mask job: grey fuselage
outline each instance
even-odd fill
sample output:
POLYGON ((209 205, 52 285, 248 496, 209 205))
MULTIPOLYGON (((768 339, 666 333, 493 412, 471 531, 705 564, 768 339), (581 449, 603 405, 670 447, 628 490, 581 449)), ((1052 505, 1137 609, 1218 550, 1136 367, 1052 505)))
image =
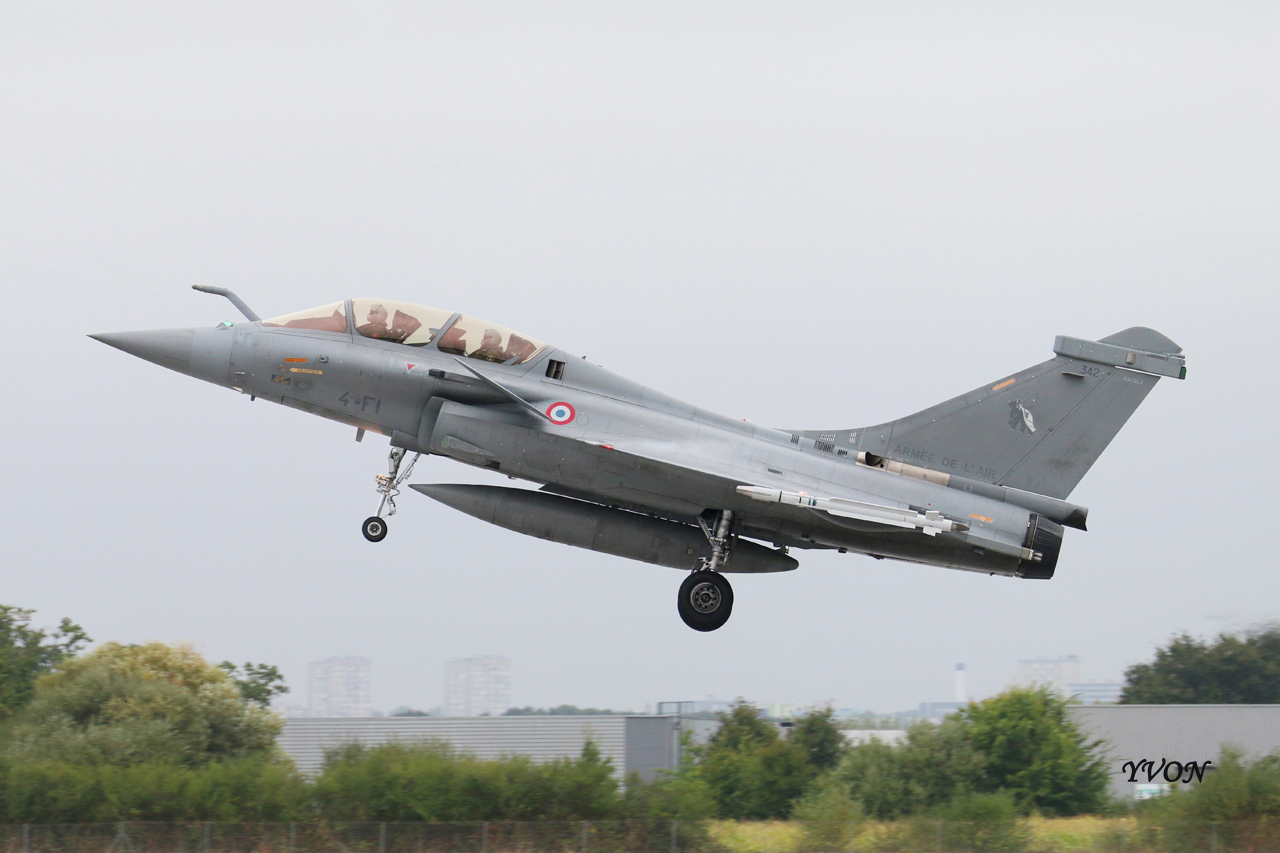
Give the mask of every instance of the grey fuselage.
POLYGON ((661 394, 551 346, 522 366, 458 358, 429 344, 417 347, 362 337, 353 331, 331 332, 265 327, 259 321, 214 327, 99 336, 107 343, 200 379, 390 438, 394 446, 447 457, 507 476, 543 484, 546 491, 694 525, 705 510, 732 510, 737 520, 736 534, 783 547, 837 549, 952 568, 1028 577, 1027 545, 1038 518, 1083 528, 1085 510, 1059 500, 963 476, 859 454, 856 434, 779 430, 727 418, 661 394), (742 484, 944 514, 969 528, 932 536, 794 506, 761 503, 735 491, 742 484), (561 402, 573 408, 573 420, 560 426, 512 400, 512 393, 542 412, 561 402), (549 362, 563 363, 561 378, 550 378, 549 362), (129 334, 150 336, 145 346, 127 341, 129 334), (499 389, 472 374, 473 369, 497 384, 499 389))

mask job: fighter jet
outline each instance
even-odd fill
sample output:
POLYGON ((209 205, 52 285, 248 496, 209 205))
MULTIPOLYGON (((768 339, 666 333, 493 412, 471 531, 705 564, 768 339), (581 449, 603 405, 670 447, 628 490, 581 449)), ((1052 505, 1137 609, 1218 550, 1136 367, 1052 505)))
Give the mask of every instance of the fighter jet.
POLYGON ((193 377, 321 417, 390 439, 388 472, 377 476, 378 509, 361 527, 368 542, 382 542, 400 490, 422 454, 438 455, 539 487, 416 483, 412 489, 459 511, 518 533, 688 572, 678 593, 678 614, 691 629, 710 632, 726 624, 735 602, 727 573, 782 572, 798 568, 792 551, 823 549, 1025 579, 1050 580, 1058 563, 1066 526, 1085 531, 1088 510, 1065 500, 1161 377, 1186 378, 1182 348, 1157 331, 1137 326, 1095 341, 1059 335, 1049 359, 897 421, 850 429, 775 429, 719 415, 644 387, 547 343, 469 315, 386 299, 354 298, 262 321, 234 292, 198 285, 196 289, 227 297, 248 320, 203 327, 91 335, 127 353, 193 377))

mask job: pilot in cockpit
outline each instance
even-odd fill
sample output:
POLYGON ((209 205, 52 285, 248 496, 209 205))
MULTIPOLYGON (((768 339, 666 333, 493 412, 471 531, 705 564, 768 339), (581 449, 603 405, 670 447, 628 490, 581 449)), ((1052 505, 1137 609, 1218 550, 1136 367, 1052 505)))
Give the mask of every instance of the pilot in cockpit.
POLYGON ((506 361, 508 356, 502 345, 502 334, 494 329, 486 329, 483 335, 481 346, 469 355, 469 357, 498 362, 506 361))
POLYGON ((357 327, 357 331, 363 336, 378 339, 391 339, 393 335, 387 324, 388 314, 384 306, 380 304, 374 304, 369 309, 366 323, 357 327))

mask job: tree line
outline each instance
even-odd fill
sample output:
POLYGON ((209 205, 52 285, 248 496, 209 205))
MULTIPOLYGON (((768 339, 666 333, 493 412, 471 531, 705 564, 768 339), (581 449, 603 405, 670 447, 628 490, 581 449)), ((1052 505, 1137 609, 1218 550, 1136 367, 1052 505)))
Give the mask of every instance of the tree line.
MULTIPOLYGON (((161 821, 406 821, 800 819, 820 832, 846 833, 861 820, 982 820, 1014 827, 1019 816, 1092 814, 1118 808, 1107 799, 1108 775, 1097 748, 1071 724, 1065 699, 1044 688, 1018 688, 969 705, 938 723, 917 721, 899 742, 847 743, 831 708, 813 708, 784 729, 744 700, 734 704, 706 743, 684 742, 680 768, 651 780, 620 779, 592 743, 576 758, 538 764, 521 755, 487 762, 438 743, 343 747, 330 753, 319 775, 303 777, 276 744, 284 722, 267 707, 286 688, 276 668, 262 664, 211 664, 185 645, 104 643, 86 653, 86 632, 66 619, 55 631, 34 630, 30 611, 0 605, 0 822, 161 821)), ((1150 663, 1131 669, 1126 701, 1154 685, 1183 701, 1187 683, 1210 683, 1223 690, 1221 673, 1207 675, 1196 657, 1235 661, 1237 673, 1273 660, 1277 633, 1272 629, 1208 644, 1178 636, 1150 663)), ((1248 763, 1226 754, 1221 769, 1199 785, 1144 809, 1163 816, 1280 814, 1280 759, 1248 763)))

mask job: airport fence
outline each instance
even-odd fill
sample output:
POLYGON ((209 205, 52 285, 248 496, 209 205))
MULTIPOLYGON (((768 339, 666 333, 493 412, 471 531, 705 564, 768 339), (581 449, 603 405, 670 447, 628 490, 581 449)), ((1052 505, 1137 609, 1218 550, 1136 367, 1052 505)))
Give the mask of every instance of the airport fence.
POLYGON ((0 853, 1280 853, 1280 819, 1205 823, 1126 824, 1065 843, 1036 838, 1027 821, 955 822, 918 819, 889 824, 850 825, 839 843, 829 843, 832 827, 792 824, 799 830, 789 843, 740 849, 717 832, 715 821, 618 821, 429 823, 425 822, 167 823, 150 822, 0 825, 0 853))
POLYGON ((705 826, 699 822, 637 822, 601 821, 488 822, 466 823, 391 822, 337 823, 320 821, 289 823, 165 823, 135 822, 104 824, 7 825, 0 828, 1 853, 650 853, 701 853, 707 849, 705 826))

